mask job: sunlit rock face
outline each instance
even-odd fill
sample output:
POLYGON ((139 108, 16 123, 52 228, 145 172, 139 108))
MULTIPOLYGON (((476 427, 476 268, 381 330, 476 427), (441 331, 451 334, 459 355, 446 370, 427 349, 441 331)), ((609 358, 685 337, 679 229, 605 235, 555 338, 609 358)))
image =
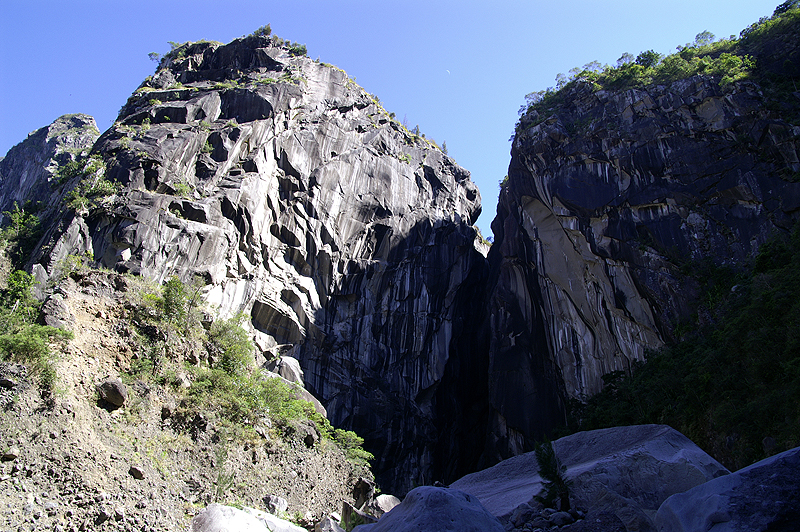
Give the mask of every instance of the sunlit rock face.
POLYGON ((375 472, 386 489, 401 493, 414 485, 431 483, 451 469, 463 474, 476 459, 485 417, 463 415, 485 398, 478 382, 467 393, 453 390, 485 366, 486 352, 475 354, 475 342, 463 336, 479 327, 486 262, 472 225, 480 212, 480 196, 468 173, 426 139, 411 134, 385 111, 378 101, 336 68, 292 53, 265 37, 247 37, 226 45, 197 43, 173 52, 125 104, 116 122, 93 146, 106 163, 106 177, 123 188, 100 206, 77 215, 65 214, 37 258, 49 273, 64 256, 91 251, 99 265, 163 281, 174 275, 188 281, 195 275, 205 279, 208 303, 223 316, 242 311, 248 315, 262 355, 289 354, 301 362, 307 388, 323 402, 334 425, 356 430, 376 457, 375 472))
POLYGON ((564 420, 565 400, 590 396, 601 389, 603 373, 627 369, 650 348, 656 348, 674 336, 675 325, 691 312, 697 286, 690 273, 705 262, 721 265, 745 261, 772 232, 790 227, 800 208, 800 186, 793 177, 800 168, 797 139, 800 129, 779 119, 766 108, 759 88, 750 82, 734 83, 723 89, 710 78, 696 77, 662 86, 622 91, 593 91, 586 85, 577 85, 549 117, 531 113, 522 119, 513 143, 508 183, 501 190, 497 216, 492 225, 495 241, 489 256, 491 265, 489 397, 494 411, 489 449, 494 444, 495 459, 529 449, 531 440, 564 420))

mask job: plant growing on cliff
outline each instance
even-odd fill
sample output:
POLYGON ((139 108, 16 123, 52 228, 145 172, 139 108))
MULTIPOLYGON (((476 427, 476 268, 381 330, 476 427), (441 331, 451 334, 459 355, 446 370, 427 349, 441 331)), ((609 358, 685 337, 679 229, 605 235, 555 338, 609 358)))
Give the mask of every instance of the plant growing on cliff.
POLYGON ((566 467, 562 465, 555 452, 553 445, 549 440, 541 443, 537 443, 534 448, 534 452, 539 466, 539 474, 543 481, 542 491, 534 498, 547 507, 555 507, 557 500, 561 511, 569 511, 570 507, 569 496, 569 492, 572 482, 565 478, 566 467))
POLYGON ((16 201, 12 210, 3 212, 4 218, 8 220, 8 224, 0 232, 0 244, 14 265, 19 268, 23 266, 39 239, 42 231, 39 217, 32 213, 30 205, 26 208, 20 209, 16 201))

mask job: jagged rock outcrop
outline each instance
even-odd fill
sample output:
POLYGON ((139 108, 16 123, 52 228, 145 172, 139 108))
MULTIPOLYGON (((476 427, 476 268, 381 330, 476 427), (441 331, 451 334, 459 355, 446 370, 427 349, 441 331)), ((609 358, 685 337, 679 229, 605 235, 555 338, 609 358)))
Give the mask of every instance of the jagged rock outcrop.
POLYGON ((21 209, 26 202, 49 202, 52 189, 57 187, 58 181, 57 171, 59 167, 89 151, 100 134, 94 119, 88 115, 73 114, 60 117, 50 125, 39 129, 29 134, 28 138, 10 149, 6 156, 0 160, 0 213, 12 209, 15 202, 21 209))
POLYGON ((467 172, 425 139, 412 134, 391 117, 377 101, 336 68, 293 53, 273 39, 251 36, 225 44, 202 42, 175 49, 127 102, 114 125, 96 141, 91 155, 102 158, 104 168, 94 174, 120 186, 116 194, 63 210, 61 200, 67 190, 79 187, 80 176, 65 184, 50 183, 46 232, 30 264, 40 281, 45 281, 69 255, 90 255, 98 265, 163 281, 174 275, 188 282, 194 275, 204 279, 206 300, 222 314, 247 313, 263 358, 289 355, 300 361, 306 388, 323 402, 334 425, 358 431, 376 457, 375 470, 383 487, 401 494, 413 485, 431 482, 448 470, 467 472, 461 460, 476 462, 485 415, 464 415, 479 412, 483 386, 474 378, 486 364, 464 333, 477 327, 481 319, 469 306, 480 293, 487 272, 485 258, 478 250, 473 223, 480 211, 480 197, 467 172))
POLYGON ((524 116, 514 140, 508 182, 503 186, 493 227, 495 242, 490 253, 492 291, 489 303, 491 330, 489 396, 494 411, 493 432, 488 444, 496 459, 530 449, 532 440, 564 420, 566 400, 590 396, 602 388, 601 375, 616 370, 628 370, 634 360, 642 360, 646 349, 656 348, 673 337, 676 324, 691 312, 697 284, 687 271, 706 260, 718 265, 735 263, 750 257, 773 231, 790 227, 800 211, 800 183, 793 182, 800 165, 798 154, 800 129, 773 116, 758 86, 746 81, 722 87, 711 77, 698 76, 664 85, 620 91, 592 90, 588 84, 575 84, 549 118, 533 113, 524 116))

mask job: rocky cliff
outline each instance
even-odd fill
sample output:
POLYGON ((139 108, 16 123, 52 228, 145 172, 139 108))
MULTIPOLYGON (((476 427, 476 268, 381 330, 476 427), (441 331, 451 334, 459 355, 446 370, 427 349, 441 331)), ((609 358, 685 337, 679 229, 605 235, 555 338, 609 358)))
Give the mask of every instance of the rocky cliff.
MULTIPOLYGON (((617 90, 604 89, 591 81, 576 80, 560 92, 558 103, 547 109, 531 109, 521 118, 513 143, 508 178, 502 189, 493 229, 496 239, 489 255, 491 265, 489 311, 491 328, 489 398, 494 412, 489 446, 495 445, 500 457, 530 449, 530 441, 564 421, 567 401, 586 398, 602 389, 602 375, 617 370, 626 371, 649 350, 677 337, 676 327, 696 309, 699 267, 733 265, 752 257, 770 234, 790 228, 800 213, 800 185, 797 181, 800 128, 785 119, 796 104, 765 95, 765 87, 753 81, 720 82, 719 76, 697 75, 683 79, 617 90)), ((776 46, 764 47, 755 64, 775 65, 776 46)), ((787 71, 797 71, 797 56, 784 56, 787 71)))
MULTIPOLYGON (((123 107, 116 123, 94 143, 89 170, 39 178, 5 170, 2 190, 12 190, 11 181, 32 179, 36 184, 3 198, 2 209, 9 209, 12 201, 45 200, 46 233, 29 265, 43 283, 68 255, 91 255, 96 265, 163 281, 175 275, 186 281, 201 277, 207 302, 223 317, 242 311, 249 316, 262 361, 287 353, 300 360, 308 389, 325 404, 332 423, 361 433, 376 458, 375 470, 384 486, 399 491, 433 481, 433 467, 456 467, 453 448, 474 454, 478 448, 464 450, 464 433, 478 434, 482 417, 465 415, 480 396, 480 382, 469 392, 453 391, 459 384, 472 382, 462 373, 480 366, 463 335, 478 323, 470 305, 486 277, 485 259, 472 224, 480 212, 480 196, 468 173, 427 140, 409 132, 340 69, 311 60, 272 38, 253 36, 224 45, 206 42, 183 45, 164 58, 156 74, 144 82, 123 107)), ((26 151, 57 126, 50 126, 15 149, 26 151)), ((91 145, 92 138, 85 138, 79 149, 91 145)))

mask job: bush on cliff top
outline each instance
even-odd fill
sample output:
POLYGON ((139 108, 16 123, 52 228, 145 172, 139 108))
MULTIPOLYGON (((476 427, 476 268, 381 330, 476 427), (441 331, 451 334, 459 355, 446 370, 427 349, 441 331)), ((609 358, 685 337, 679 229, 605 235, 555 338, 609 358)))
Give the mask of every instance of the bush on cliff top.
POLYGON ((631 54, 625 53, 617 62, 616 68, 608 65, 601 68, 599 63, 595 62, 571 70, 569 78, 561 73, 556 78, 556 87, 530 93, 525 98, 525 103, 518 111, 522 117, 536 111, 539 116, 535 123, 543 121, 563 102, 567 92, 580 84, 587 84, 593 89, 621 90, 661 83, 668 83, 700 74, 712 76, 723 86, 751 77, 759 81, 773 81, 760 74, 752 54, 759 51, 764 42, 785 36, 796 37, 797 29, 800 24, 800 3, 796 0, 791 0, 779 5, 772 17, 762 19, 742 31, 738 40, 734 36, 714 42, 713 35, 706 31, 697 35, 695 41, 679 47, 676 53, 663 57, 652 50, 643 52, 634 60, 631 54))

